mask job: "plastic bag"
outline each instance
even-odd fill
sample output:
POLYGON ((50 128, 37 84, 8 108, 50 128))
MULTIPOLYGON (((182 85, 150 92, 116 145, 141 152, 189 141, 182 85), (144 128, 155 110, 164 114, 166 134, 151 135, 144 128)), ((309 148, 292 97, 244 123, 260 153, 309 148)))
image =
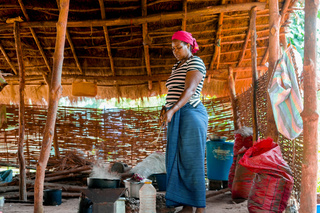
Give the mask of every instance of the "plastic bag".
POLYGON ((228 178, 228 186, 231 190, 233 184, 236 168, 238 163, 237 158, 238 153, 239 151, 242 147, 249 148, 251 147, 253 143, 252 140, 252 135, 253 133, 252 128, 246 127, 245 126, 240 129, 236 131, 235 132, 235 141, 233 151, 234 155, 233 160, 233 162, 230 168, 228 178))
POLYGON ((243 147, 239 152, 237 156, 237 158, 235 174, 232 186, 232 191, 231 189, 232 195, 232 199, 237 199, 241 198, 244 199, 248 199, 253 180, 256 174, 240 164, 238 164, 238 161, 242 158, 244 154, 247 150, 247 148, 243 147))
POLYGON ((239 164, 256 173, 248 199, 248 208, 249 212, 281 212, 285 210, 293 185, 293 179, 290 168, 282 157, 281 151, 279 146, 270 138, 258 142, 248 149, 242 158, 240 159, 239 164))

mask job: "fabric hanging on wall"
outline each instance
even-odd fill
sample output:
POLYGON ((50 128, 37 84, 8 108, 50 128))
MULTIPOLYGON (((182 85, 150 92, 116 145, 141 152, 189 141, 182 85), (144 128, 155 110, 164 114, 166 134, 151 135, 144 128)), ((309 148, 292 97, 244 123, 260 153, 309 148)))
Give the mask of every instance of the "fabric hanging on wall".
POLYGON ((302 119, 300 115, 303 109, 302 100, 296 75, 297 68, 296 64, 296 58, 298 58, 294 56, 293 46, 289 44, 289 46, 284 52, 282 56, 278 61, 273 72, 272 78, 270 80, 268 90, 272 106, 274 116, 277 128, 279 132, 289 139, 293 139, 300 135, 303 129, 303 123, 302 119))
POLYGON ((0 128, 4 127, 7 122, 6 111, 6 105, 0 105, 0 128))

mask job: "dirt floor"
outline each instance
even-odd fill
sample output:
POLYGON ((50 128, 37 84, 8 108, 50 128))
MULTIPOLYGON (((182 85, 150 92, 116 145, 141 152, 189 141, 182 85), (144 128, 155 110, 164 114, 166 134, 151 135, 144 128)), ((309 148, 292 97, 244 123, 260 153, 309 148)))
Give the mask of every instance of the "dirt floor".
MULTIPOLYGON (((236 204, 232 201, 231 196, 231 192, 227 192, 219 194, 213 191, 208 191, 207 196, 207 202, 206 213, 248 213, 247 206, 247 202, 245 201, 241 203, 236 204)), ((62 204, 58 206, 44 206, 45 213, 77 213, 79 208, 79 198, 74 198, 72 199, 62 199, 62 204)), ((5 202, 4 209, 3 213, 33 213, 33 204, 21 203, 11 203, 5 202)), ((176 212, 182 208, 176 208, 176 212)), ((173 213, 173 211, 164 211, 169 212, 173 213)), ((162 210, 161 213, 165 213, 162 210)))

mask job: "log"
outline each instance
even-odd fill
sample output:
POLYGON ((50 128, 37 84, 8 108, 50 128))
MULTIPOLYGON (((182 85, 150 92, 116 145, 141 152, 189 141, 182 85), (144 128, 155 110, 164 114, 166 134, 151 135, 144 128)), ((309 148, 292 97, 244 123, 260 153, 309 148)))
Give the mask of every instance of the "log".
POLYGON ((61 171, 59 171, 51 173, 45 175, 45 177, 52 177, 66 174, 78 172, 89 170, 93 169, 89 166, 84 166, 82 167, 81 167, 73 169, 61 171))
POLYGON ((68 178, 73 177, 77 177, 82 175, 83 174, 75 173, 68 173, 70 174, 65 174, 57 176, 49 177, 44 179, 44 181, 49 182, 51 181, 55 181, 68 178))
MULTIPOLYGON (((68 22, 67 27, 99 27, 108 26, 135 25, 139 25, 145 23, 171 20, 182 19, 184 18, 184 11, 179 11, 177 12, 170 12, 159 14, 149 15, 145 17, 127 18, 122 18, 102 20, 77 21, 72 21, 68 22)), ((188 18, 190 19, 196 17, 215 14, 219 13, 223 13, 239 11, 249 11, 252 7, 256 6, 258 10, 263 10, 266 6, 266 2, 248 2, 250 3, 229 4, 223 5, 213 6, 192 10, 188 12, 188 18)), ((26 28, 33 27, 31 28, 56 27, 56 22, 52 21, 41 21, 37 22, 21 22, 21 28, 26 28)), ((1 29, 10 29, 12 26, 12 24, 4 24, 0 25, 1 29)))
POLYGON ((228 188, 224 188, 226 189, 222 189, 218 191, 207 191, 206 194, 206 198, 208 198, 222 194, 226 193, 227 192, 232 191, 228 188))
POLYGON ((19 185, 19 199, 24 201, 27 200, 26 187, 26 170, 25 168, 26 164, 24 155, 23 150, 24 145, 25 127, 25 107, 24 98, 25 90, 24 92, 25 86, 25 70, 23 60, 21 41, 20 34, 19 22, 14 22, 14 34, 16 51, 19 69, 19 97, 20 101, 19 106, 19 133, 18 148, 19 170, 19 180, 20 178, 19 185))
POLYGON ((15 191, 19 191, 19 186, 0 186, 0 193, 9 192, 15 191))
MULTIPOLYGON (((19 165, 15 164, 2 162, 0 160, 0 166, 13 167, 19 168, 19 165)), ((30 166, 26 166, 27 169, 31 169, 36 170, 36 167, 30 166)))
MULTIPOLYGON (((279 57, 279 27, 280 19, 279 8, 279 4, 278 0, 270 0, 269 3, 270 8, 269 9, 269 14, 270 12, 269 19, 269 47, 268 45, 269 52, 268 57, 269 55, 268 81, 269 82, 272 77, 273 70, 276 63, 279 57)), ((267 131, 266 135, 267 137, 271 137, 275 142, 278 142, 278 131, 275 122, 272 108, 271 101, 269 95, 267 95, 267 131)))
POLYGON ((57 31, 56 48, 54 53, 53 62, 53 67, 52 76, 49 94, 49 104, 46 123, 44 131, 44 135, 39 158, 38 160, 35 186, 34 201, 34 213, 43 213, 43 188, 45 173, 45 171, 49 157, 53 138, 56 118, 59 98, 60 98, 62 92, 61 81, 61 77, 63 61, 63 56, 66 37, 66 29, 68 16, 69 6, 69 0, 60 0, 60 10, 59 17, 57 25, 57 31))
MULTIPOLYGON (((79 192, 62 192, 62 197, 65 198, 76 198, 81 196, 81 193, 79 192)), ((4 196, 5 199, 15 199, 19 198, 19 193, 13 192, 8 192, 10 193, 5 193, 1 196, 4 196)), ((34 197, 35 195, 35 193, 33 192, 27 192, 27 197, 30 198, 34 197)))
POLYGON ((304 55, 303 76, 304 98, 304 108, 301 114, 303 121, 303 152, 302 169, 301 184, 300 207, 300 213, 311 213, 317 212, 317 182, 318 160, 318 125, 319 115, 317 112, 317 41, 316 37, 317 33, 317 16, 319 4, 319 1, 307 0, 305 2, 305 38, 304 49, 305 47, 304 55))

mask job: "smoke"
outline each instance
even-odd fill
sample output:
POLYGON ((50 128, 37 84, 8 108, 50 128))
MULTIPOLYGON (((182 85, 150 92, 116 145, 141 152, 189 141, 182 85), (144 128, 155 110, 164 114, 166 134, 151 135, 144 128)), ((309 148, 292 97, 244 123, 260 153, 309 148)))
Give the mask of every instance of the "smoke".
POLYGON ((90 177, 94 178, 98 178, 115 179, 120 179, 120 176, 118 172, 111 172, 110 169, 110 163, 103 163, 105 164, 100 164, 94 165, 92 171, 90 175, 90 177))

